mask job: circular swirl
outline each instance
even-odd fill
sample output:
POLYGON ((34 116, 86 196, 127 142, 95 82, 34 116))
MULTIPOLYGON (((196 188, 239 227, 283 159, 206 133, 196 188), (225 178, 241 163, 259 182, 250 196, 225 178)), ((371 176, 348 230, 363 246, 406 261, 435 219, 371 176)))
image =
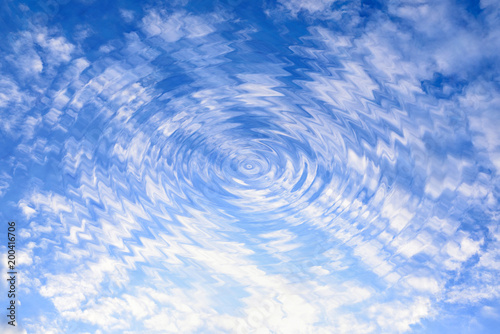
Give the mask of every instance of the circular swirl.
MULTIPOLYGON (((312 204, 326 193, 331 197, 333 191, 338 193, 347 179, 344 166, 338 163, 343 150, 342 142, 328 135, 319 135, 312 129, 306 132, 289 131, 295 127, 308 129, 309 125, 302 119, 295 119, 292 123, 284 114, 276 113, 270 117, 248 111, 243 117, 230 111, 223 112, 208 112, 189 117, 177 115, 173 117, 161 114, 146 126, 156 127, 147 153, 154 163, 153 169, 163 174, 163 185, 166 193, 175 193, 181 197, 186 197, 195 207, 216 207, 239 219, 249 219, 256 221, 281 219, 285 217, 291 217, 312 204), (152 153, 157 151, 154 158, 152 153)), ((330 206, 334 203, 323 203, 330 206)))

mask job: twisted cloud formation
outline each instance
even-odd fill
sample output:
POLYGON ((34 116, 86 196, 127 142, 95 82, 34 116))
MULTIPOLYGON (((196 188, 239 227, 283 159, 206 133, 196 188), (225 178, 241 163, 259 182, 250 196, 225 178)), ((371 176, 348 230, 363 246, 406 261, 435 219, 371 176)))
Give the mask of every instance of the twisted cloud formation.
POLYGON ((196 2, 103 4, 99 2, 3 3, 2 33, 7 37, 0 58, 1 155, 5 158, 0 170, 1 220, 17 220, 19 231, 20 308, 18 333, 303 333, 495 332, 500 304, 498 198, 500 163, 498 61, 500 11, 495 1, 475 3, 447 1, 391 2, 290 1, 248 3, 234 0, 201 4, 196 2))

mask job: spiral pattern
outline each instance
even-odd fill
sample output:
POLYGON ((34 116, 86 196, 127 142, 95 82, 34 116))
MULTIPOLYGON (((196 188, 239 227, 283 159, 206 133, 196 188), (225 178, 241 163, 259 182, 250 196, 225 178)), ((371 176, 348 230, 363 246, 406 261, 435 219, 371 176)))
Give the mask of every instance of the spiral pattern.
MULTIPOLYGON (((434 26, 430 12, 417 25, 414 16, 429 9, 423 5, 393 4, 376 5, 319 1, 283 1, 251 5, 237 0, 216 3, 74 4, 56 1, 53 7, 32 2, 25 5, 4 4, 12 28, 1 26, 8 38, 0 59, 1 154, 6 162, 0 169, 0 197, 6 208, 0 215, 5 221, 19 216, 19 271, 23 273, 19 325, 29 333, 397 333, 409 331, 436 333, 468 325, 465 315, 475 318, 478 332, 488 333, 500 303, 498 196, 498 88, 484 70, 498 73, 496 52, 483 48, 461 64, 436 44, 453 40, 455 49, 463 45, 447 30, 435 35, 421 26, 434 26)), ((493 44, 498 19, 484 11, 473 14, 440 1, 435 10, 488 30, 475 36, 493 44)), ((450 20, 464 40, 472 34, 450 20)))

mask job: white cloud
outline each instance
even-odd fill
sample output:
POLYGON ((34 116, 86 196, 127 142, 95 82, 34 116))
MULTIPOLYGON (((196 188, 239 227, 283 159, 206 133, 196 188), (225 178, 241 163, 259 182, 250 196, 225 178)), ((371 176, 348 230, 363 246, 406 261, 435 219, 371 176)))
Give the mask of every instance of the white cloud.
POLYGON ((438 283, 434 278, 430 277, 424 277, 410 276, 406 278, 406 282, 413 288, 416 290, 420 291, 429 292, 433 294, 434 294, 440 291, 440 288, 438 283))
POLYGON ((25 326, 29 331, 29 333, 38 334, 64 334, 60 327, 61 326, 59 319, 48 318, 43 315, 33 318, 25 318, 24 322, 25 326))
POLYGON ((46 52, 47 60, 50 64, 58 64, 68 62, 71 60, 71 54, 75 51, 75 46, 67 41, 64 37, 60 36, 50 37, 48 34, 47 30, 42 28, 35 31, 34 34, 34 39, 44 50, 46 52))
POLYGON ((397 233, 401 232, 411 221, 415 214, 413 208, 411 208, 410 194, 399 188, 394 188, 385 198, 383 205, 381 209, 381 216, 389 219, 389 223, 392 229, 397 233))
POLYGON ((259 235, 260 237, 267 240, 262 243, 262 248, 267 250, 271 254, 282 255, 282 253, 290 251, 297 248, 301 246, 299 243, 293 242, 296 236, 288 230, 280 230, 272 232, 259 235))
POLYGON ((17 265, 25 266, 29 266, 32 265, 33 261, 33 251, 34 250, 30 249, 26 251, 24 251, 22 250, 17 252, 18 263, 17 265))
POLYGON ((19 202, 19 206, 23 211, 24 214, 29 218, 37 212, 45 212, 57 215, 63 212, 71 212, 71 207, 69 203, 66 198, 58 194, 50 193, 33 193, 29 201, 22 200, 19 202))
POLYGON ((12 326, 5 323, 8 321, 5 321, 0 324, 0 332, 4 334, 27 334, 28 332, 24 329, 19 327, 19 323, 20 322, 16 321, 16 326, 12 326))
POLYGON ((397 333, 409 331, 411 329, 410 325, 416 324, 420 322, 420 320, 431 315, 431 303, 429 299, 420 297, 410 302, 403 303, 398 301, 374 305, 370 307, 370 313, 376 320, 383 333, 397 333))
POLYGON ((125 21, 129 23, 133 21, 134 19, 135 14, 134 11, 130 10, 122 9, 120 10, 120 14, 125 21))
POLYGON ((19 206, 23 213, 28 219, 35 215, 37 212, 34 208, 30 206, 26 203, 24 201, 20 201, 19 204, 19 206))
POLYGON ((50 299, 56 308, 64 316, 66 312, 67 317, 76 317, 75 313, 80 314, 78 310, 83 310, 82 303, 92 299, 100 293, 100 286, 105 278, 113 280, 119 285, 128 280, 122 269, 124 265, 121 262, 108 257, 101 257, 99 261, 95 262, 90 262, 86 265, 81 265, 73 269, 71 273, 54 274, 50 273, 45 274, 44 279, 45 283, 42 284, 39 289, 40 295, 50 299))
MULTIPOLYGON (((130 324, 125 317, 130 309, 130 307, 124 299, 105 297, 97 300, 93 300, 83 308, 77 307, 72 307, 68 311, 59 309, 59 311, 64 311, 60 314, 67 319, 83 321, 97 326, 101 329, 106 331, 115 330, 122 330, 130 327, 130 324)), ((69 299, 65 301, 69 304, 74 304, 73 300, 69 299)))
POLYGON ((329 9, 329 6, 337 0, 278 0, 286 9, 290 11, 292 15, 296 15, 301 11, 307 11, 310 15, 318 12, 322 12, 329 9))
POLYGON ((478 240, 476 241, 470 238, 466 234, 462 233, 458 235, 458 240, 451 240, 443 247, 443 252, 449 256, 449 257, 444 263, 447 269, 451 270, 455 270, 459 268, 461 264, 479 251, 480 247, 483 243, 483 240, 478 240))
POLYGON ((26 76, 40 74, 44 68, 43 63, 39 55, 33 52, 29 52, 26 54, 21 54, 16 56, 16 66, 22 70, 26 76))
POLYGON ((145 327, 150 330, 161 332, 170 333, 180 333, 178 332, 192 333, 203 328, 202 326, 205 319, 202 319, 200 314, 194 313, 188 313, 168 310, 164 310, 144 322, 145 327))
POLYGON ((424 249, 425 245, 423 242, 417 239, 412 239, 414 240, 407 240, 399 245, 398 252, 399 252, 405 256, 405 257, 410 258, 419 253, 424 249))
POLYGON ((19 87, 15 82, 10 80, 7 78, 2 78, 0 81, 0 108, 4 108, 11 103, 21 103, 25 98, 23 93, 19 91, 19 87))
POLYGON ((11 43, 12 53, 6 57, 22 74, 24 78, 28 77, 37 78, 42 71, 59 64, 69 62, 75 50, 75 46, 69 42, 56 31, 50 31, 45 27, 33 27, 32 29, 13 34, 12 37, 13 42, 11 43))
POLYGON ((312 266, 310 269, 311 272, 316 275, 319 276, 329 275, 330 273, 330 271, 320 266, 312 266))
POLYGON ((448 291, 446 301, 450 303, 471 304, 475 305, 486 300, 497 300, 500 296, 500 285, 498 282, 498 273, 482 273, 480 277, 474 277, 474 284, 462 284, 454 287, 448 291))
POLYGON ((93 275, 86 277, 80 277, 75 273, 70 274, 57 275, 51 274, 46 274, 45 279, 47 283, 40 287, 40 294, 45 297, 49 298, 53 301, 54 305, 59 312, 80 308, 81 303, 90 295, 96 295, 98 292, 96 285, 100 283, 93 280, 94 279, 93 275))
POLYGON ((167 15, 163 13, 155 11, 150 11, 142 20, 142 29, 149 37, 158 36, 167 42, 175 42, 182 38, 191 38, 202 37, 209 34, 214 31, 213 27, 207 22, 203 18, 183 13, 177 12, 171 15, 167 15))
POLYGON ((500 136, 497 130, 500 125, 500 117, 498 113, 500 106, 500 95, 494 87, 485 82, 479 82, 469 86, 464 96, 460 98, 460 104, 469 111, 470 128, 472 131, 474 145, 480 150, 485 150, 496 169, 500 172, 500 136))
MULTIPOLYGON (((375 30, 377 35, 388 38, 385 44, 408 60, 421 67, 422 71, 416 75, 422 77, 430 77, 435 72, 462 78, 468 78, 476 72, 485 60, 499 57, 496 51, 500 43, 498 36, 498 19, 493 19, 495 10, 492 6, 476 15, 471 14, 463 4, 456 5, 446 1, 413 1, 391 2, 388 7, 390 14, 399 18, 404 24, 397 28, 397 34, 391 33, 382 27, 389 21, 387 17, 380 19, 371 30, 375 30), (404 31, 408 32, 409 38, 399 38, 404 31), (408 26, 412 28, 403 30, 403 28, 408 26)), ((482 6, 489 6, 485 2, 482 6)))
POLYGON ((485 252, 481 253, 480 260, 478 265, 487 269, 500 271, 500 246, 498 242, 490 244, 490 248, 485 252))
POLYGON ((2 197, 7 191, 9 189, 12 178, 12 177, 4 172, 1 172, 0 175, 0 197, 2 197))
POLYGON ((121 161, 127 161, 129 168, 133 169, 138 173, 150 146, 150 139, 146 135, 141 132, 135 134, 133 138, 125 143, 121 144, 116 143, 113 149, 113 154, 117 156, 121 161))

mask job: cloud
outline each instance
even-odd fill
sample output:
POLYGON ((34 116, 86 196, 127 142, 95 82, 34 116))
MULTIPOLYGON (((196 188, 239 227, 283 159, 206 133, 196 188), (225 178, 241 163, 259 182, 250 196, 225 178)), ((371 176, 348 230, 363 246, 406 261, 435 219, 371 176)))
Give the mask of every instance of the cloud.
POLYGON ((286 252, 297 248, 301 246, 301 245, 297 243, 293 243, 294 238, 295 240, 295 235, 289 231, 285 230, 281 230, 277 231, 267 233, 262 234, 258 237, 265 239, 269 239, 261 245, 263 248, 267 250, 268 253, 273 254, 281 255, 286 252))
POLYGON ((125 22, 129 23, 133 21, 135 16, 135 15, 134 11, 130 10, 121 9, 120 12, 120 14, 125 21, 125 22))
POLYGON ((448 291, 446 301, 450 303, 455 303, 469 305, 476 305, 485 301, 486 300, 492 301, 497 300, 500 296, 500 284, 497 278, 499 272, 491 273, 485 273, 483 272, 468 284, 462 284, 455 286, 448 291))
POLYGON ((444 262, 444 264, 448 270, 455 270, 459 268, 462 263, 470 258, 474 254, 478 253, 480 246, 485 241, 481 240, 474 240, 470 238, 465 234, 461 232, 462 236, 458 235, 458 240, 450 240, 444 247, 442 251, 450 257, 444 262))
POLYGON ((63 36, 50 37, 45 29, 40 29, 34 32, 35 37, 34 38, 37 44, 41 46, 46 52, 47 61, 52 64, 58 64, 71 61, 71 55, 76 47, 70 43, 63 36))
POLYGON ((14 82, 5 77, 0 80, 0 108, 6 107, 12 103, 21 103, 25 98, 24 94, 20 91, 18 85, 14 82))
POLYGON ((210 23, 206 22, 203 18, 180 12, 176 12, 171 15, 156 11, 150 11, 142 20, 142 29, 149 37, 158 36, 162 38, 166 42, 172 43, 177 41, 182 38, 193 38, 202 37, 209 34, 215 30, 210 23))
POLYGON ((26 30, 12 34, 11 39, 12 41, 10 45, 12 53, 6 57, 22 74, 24 78, 31 76, 37 76, 41 74, 43 70, 69 62, 72 54, 75 50, 75 46, 69 42, 65 38, 55 31, 50 32, 46 27, 35 27, 30 30, 26 30))
POLYGON ((383 15, 378 19, 370 23, 370 35, 376 35, 382 45, 391 49, 405 61, 412 62, 422 70, 414 73, 421 78, 432 76, 436 71, 448 76, 472 79, 482 70, 481 66, 490 60, 499 57, 493 50, 498 47, 498 21, 490 21, 485 25, 484 19, 490 17, 490 11, 481 11, 475 15, 469 12, 464 5, 457 5, 447 0, 440 1, 404 1, 396 3, 389 3, 388 9, 393 18, 383 15))
POLYGON ((42 193, 34 192, 28 201, 24 200, 21 200, 18 205, 26 216, 28 218, 32 217, 35 213, 39 212, 43 212, 56 215, 60 214, 62 212, 71 212, 71 208, 69 203, 67 199, 59 194, 55 194, 51 192, 47 193, 42 193))
POLYGON ((40 295, 50 299, 58 311, 63 315, 71 317, 75 316, 72 312, 76 312, 83 309, 82 302, 94 299, 101 291, 100 286, 105 279, 109 279, 114 281, 119 284, 129 279, 122 271, 123 263, 110 257, 102 258, 95 262, 89 261, 85 264, 72 268, 72 272, 62 273, 58 274, 46 273, 42 284, 39 289, 40 295))
POLYGON ((12 177, 4 172, 1 172, 0 175, 0 197, 1 197, 7 192, 10 187, 11 181, 12 181, 12 177))
POLYGON ((434 278, 430 277, 421 277, 411 276, 406 278, 406 282, 413 288, 420 291, 429 292, 433 294, 434 294, 440 291, 440 288, 438 283, 434 278))
POLYGON ((460 106, 468 111, 468 118, 470 122, 470 129, 472 132, 472 137, 475 147, 482 151, 486 151, 490 161, 499 172, 500 170, 500 136, 496 130, 500 123, 500 117, 497 111, 500 107, 500 95, 498 90, 494 85, 483 80, 469 85, 466 90, 465 94, 459 98, 460 106))
POLYGON ((293 16, 296 16, 299 12, 304 11, 308 12, 310 14, 314 14, 318 12, 322 12, 329 9, 332 3, 333 3, 337 0, 302 0, 304 1, 296 0, 278 0, 293 16))
POLYGON ((412 325, 419 323, 422 319, 431 315, 431 303, 429 299, 425 298, 416 298, 415 300, 404 303, 398 301, 370 306, 370 313, 377 318, 376 320, 381 329, 385 333, 392 333, 405 332, 410 330, 412 325))
POLYGON ((29 333, 25 330, 27 329, 20 328, 18 323, 16 321, 16 327, 14 327, 10 325, 5 324, 5 322, 0 325, 0 331, 5 334, 25 334, 29 333))

